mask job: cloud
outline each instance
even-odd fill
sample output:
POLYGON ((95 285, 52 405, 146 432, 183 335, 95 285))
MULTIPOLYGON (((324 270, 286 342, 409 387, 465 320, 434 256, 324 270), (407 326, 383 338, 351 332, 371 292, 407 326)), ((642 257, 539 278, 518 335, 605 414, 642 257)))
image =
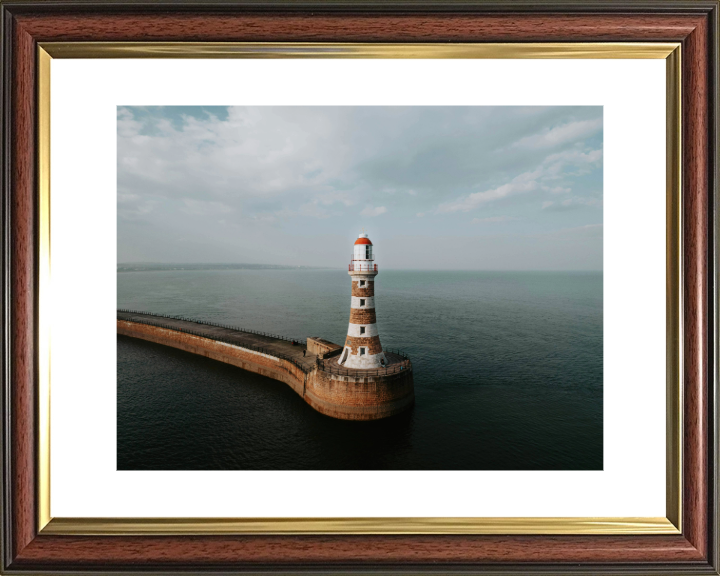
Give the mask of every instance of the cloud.
POLYGON ((360 212, 361 216, 368 216, 373 217, 381 215, 387 212, 387 208, 383 206, 378 207, 367 207, 360 212))
POLYGON ((182 202, 182 210, 187 213, 195 216, 210 215, 219 215, 234 212, 233 208, 217 201, 202 201, 191 199, 184 199, 182 202))
POLYGON ((496 217, 478 218, 473 218, 471 222, 472 224, 485 223, 498 223, 518 220, 521 219, 517 217, 503 216, 494 216, 496 217))
POLYGON ((559 212, 566 211, 575 210, 587 207, 591 207, 600 205, 600 201, 596 198, 571 197, 561 201, 545 201, 542 205, 542 210, 559 212))
POLYGON ((561 152, 552 154, 545 159, 546 167, 547 180, 556 180, 570 176, 581 176, 590 173, 593 168, 600 166, 603 156, 601 148, 584 152, 579 150, 568 150, 561 152), (572 166, 574 170, 568 171, 566 166, 572 166))
MULTIPOLYGON (((304 114, 297 114, 292 108, 272 107, 230 107, 224 120, 213 114, 182 115, 171 122, 167 116, 174 107, 118 107, 118 193, 128 199, 135 195, 145 200, 149 197, 186 209, 194 203, 217 203, 248 218, 257 216, 250 205, 258 201, 274 204, 271 212, 277 215, 291 205, 297 209, 302 203, 315 202, 324 205, 339 203, 348 206, 355 204, 357 196, 353 194, 357 180, 352 177, 352 166, 356 159, 346 146, 337 143, 334 135, 338 129, 332 122, 339 109, 329 108, 326 112, 310 107, 304 114)), ((195 204, 200 211, 209 212, 202 204, 195 204)), ((135 213, 128 206, 127 215, 135 213)))
POLYGON ((347 206, 352 206, 358 201, 350 192, 338 190, 329 190, 314 199, 314 203, 325 205, 331 205, 335 203, 341 203, 347 206))
POLYGON ((515 177, 508 183, 486 191, 473 193, 456 201, 442 204, 438 206, 437 212, 442 213, 461 211, 466 212, 488 202, 510 196, 535 190, 538 186, 538 179, 542 174, 541 170, 537 170, 530 172, 526 172, 515 177))
MULTIPOLYGON (((259 199, 275 202, 274 215, 289 207, 297 212, 303 203, 385 206, 396 212, 396 208, 407 208, 410 214, 431 211, 431 205, 452 197, 454 190, 466 190, 477 195, 466 201, 471 206, 536 188, 536 183, 515 178, 518 173, 528 173, 528 161, 536 165, 543 143, 557 144, 602 127, 602 110, 598 107, 241 107, 216 108, 170 107, 119 107, 117 112, 118 138, 118 193, 180 204, 188 199, 204 202, 219 202, 248 218, 256 214, 249 205, 259 199), (509 174, 515 181, 482 191, 483 182, 500 181, 509 174), (392 205, 387 204, 385 193, 392 196, 392 205)), ((119 218, 136 213, 129 204, 119 218)), ((449 211, 467 210, 465 203, 456 209, 450 200, 449 211)))
POLYGON ((595 224, 589 224, 585 225, 559 229, 537 235, 537 236, 552 237, 590 238, 602 238, 604 228, 602 223, 597 223, 595 224))
MULTIPOLYGON (((522 224, 523 234, 577 226, 590 216, 601 218, 602 195, 602 107, 426 106, 320 106, 156 107, 119 107, 117 113, 118 261, 226 261, 335 266, 349 230, 372 222, 384 246, 389 240, 385 225, 392 219, 392 233, 398 238, 416 235, 421 218, 424 236, 435 242, 451 237, 463 267, 476 253, 460 246, 469 238, 510 226, 516 217, 522 224), (321 238, 322 250, 304 251, 302 239, 321 238), (579 199, 563 204, 567 198, 595 198, 597 208, 585 208, 579 199), (181 247, 174 239, 187 238, 181 247)), ((509 244, 497 253, 506 267, 520 265, 509 244)), ((403 266, 426 266, 426 259, 413 255, 403 266)), ((563 251, 559 248, 546 258, 563 260, 563 251)), ((451 257, 438 253, 444 264, 451 257)))
MULTIPOLYGON (((525 172, 513 178, 510 182, 494 188, 480 192, 475 192, 451 202, 440 204, 436 209, 436 213, 450 213, 460 211, 466 212, 477 208, 486 203, 517 195, 535 191, 539 189, 550 189, 547 185, 543 186, 540 182, 559 178, 567 167, 580 168, 598 164, 602 158, 602 150, 593 150, 586 152, 572 150, 548 155, 537 169, 525 172)), ((571 190, 557 185, 554 189, 561 193, 571 190)))
POLYGON ((516 147, 537 148, 544 148, 553 147, 583 139, 593 135, 602 130, 603 123, 602 118, 595 118, 595 119, 570 122, 545 130, 540 133, 524 137, 512 145, 516 147))
POLYGON ((555 187, 543 186, 543 190, 545 190, 551 193, 552 194, 566 194, 571 192, 572 188, 568 187, 556 186, 555 187))

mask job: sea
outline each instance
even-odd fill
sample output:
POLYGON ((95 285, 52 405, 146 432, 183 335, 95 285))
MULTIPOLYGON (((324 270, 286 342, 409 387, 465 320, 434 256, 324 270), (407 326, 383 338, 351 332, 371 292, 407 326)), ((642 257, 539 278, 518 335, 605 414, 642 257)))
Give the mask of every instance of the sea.
MULTIPOLYGON (((603 276, 601 272, 523 272, 382 270, 376 279, 376 313, 382 347, 404 350, 413 361, 416 402, 410 411, 381 421, 359 422, 337 420, 316 412, 285 384, 225 364, 160 345, 121 336, 117 338, 117 465, 119 470, 600 470, 603 466, 603 276)), ((117 273, 118 308, 183 316, 303 339, 315 335, 343 345, 350 313, 350 278, 345 270, 323 269, 131 270, 117 273)))

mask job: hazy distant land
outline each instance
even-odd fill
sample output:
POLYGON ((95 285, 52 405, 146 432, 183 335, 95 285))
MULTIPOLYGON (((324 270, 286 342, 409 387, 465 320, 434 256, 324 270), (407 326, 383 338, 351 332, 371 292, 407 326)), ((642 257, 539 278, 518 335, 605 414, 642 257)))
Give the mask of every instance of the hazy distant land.
POLYGON ((244 269, 259 270, 281 270, 304 269, 319 269, 324 267, 277 265, 266 264, 233 263, 209 263, 199 264, 195 263, 181 264, 155 263, 122 263, 117 265, 117 273, 124 272, 184 270, 240 270, 244 269))

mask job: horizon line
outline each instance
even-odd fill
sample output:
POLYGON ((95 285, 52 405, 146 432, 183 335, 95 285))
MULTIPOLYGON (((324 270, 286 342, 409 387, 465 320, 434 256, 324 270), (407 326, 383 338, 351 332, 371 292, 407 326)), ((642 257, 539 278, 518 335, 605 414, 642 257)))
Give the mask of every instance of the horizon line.
MULTIPOLYGON (((212 266, 244 266, 261 267, 290 269, 294 270, 299 269, 345 270, 343 267, 312 265, 267 264, 245 263, 222 263, 218 262, 210 263, 192 263, 188 262, 180 263, 154 262, 124 262, 122 263, 117 263, 115 267, 126 266, 212 266)), ((403 271, 467 271, 490 272, 603 272, 603 269, 564 269, 550 268, 546 269, 536 268, 521 269, 479 268, 406 268, 386 267, 382 270, 403 271)))

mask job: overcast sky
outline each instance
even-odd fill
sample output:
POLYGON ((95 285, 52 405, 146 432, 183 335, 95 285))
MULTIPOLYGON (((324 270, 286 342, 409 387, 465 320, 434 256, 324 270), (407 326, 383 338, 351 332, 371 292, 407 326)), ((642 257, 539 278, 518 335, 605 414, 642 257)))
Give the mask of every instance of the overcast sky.
POLYGON ((376 261, 383 268, 505 270, 602 270, 603 207, 602 186, 602 107, 118 107, 118 262, 207 263, 248 263, 343 267, 348 263, 355 239, 363 226, 375 245, 376 261))

